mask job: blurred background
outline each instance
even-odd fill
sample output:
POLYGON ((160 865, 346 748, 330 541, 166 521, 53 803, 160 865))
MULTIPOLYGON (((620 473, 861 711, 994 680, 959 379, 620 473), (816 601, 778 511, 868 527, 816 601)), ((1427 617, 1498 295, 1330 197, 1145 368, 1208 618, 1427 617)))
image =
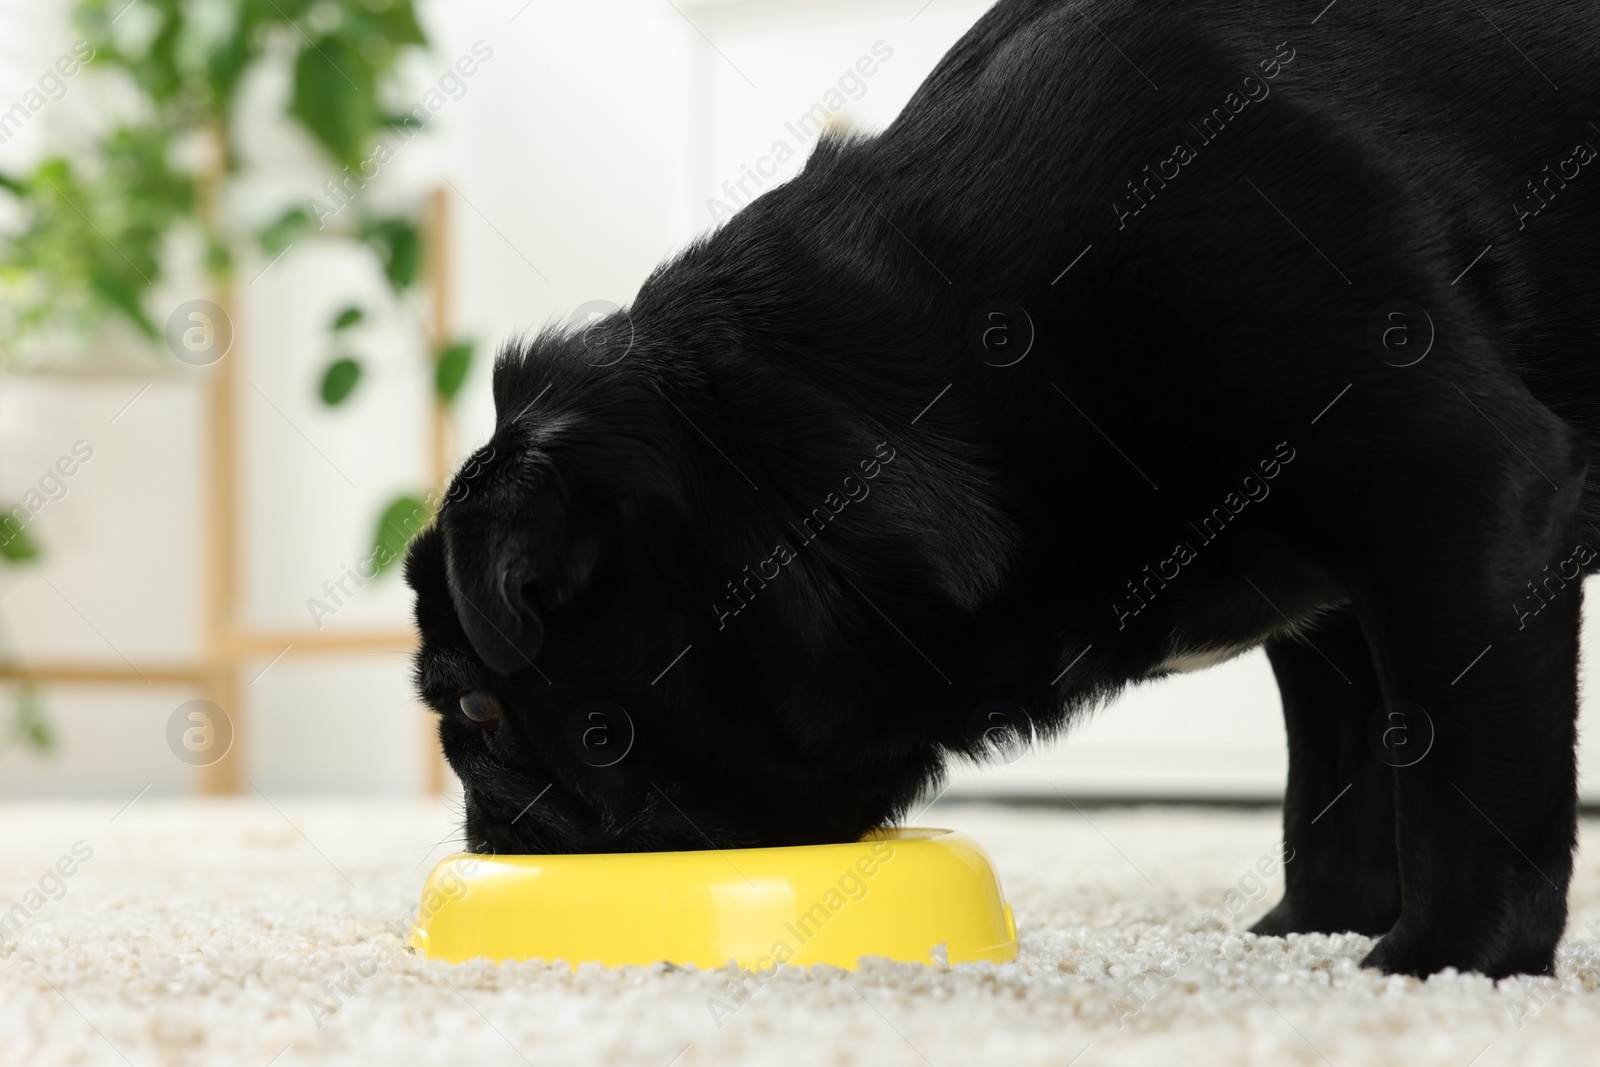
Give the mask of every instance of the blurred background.
MULTIPOLYGON (((988 7, 982 0, 494 0, 454 5, 424 0, 56 0, 0 5, 0 508, 0 797, 220 793, 407 795, 454 788, 409 682, 410 598, 391 559, 427 518, 443 477, 493 426, 488 374, 496 346, 597 300, 626 305, 652 266, 800 168, 823 123, 870 130, 888 124, 940 56, 988 7)), ((1138 687, 1059 743, 992 767, 959 769, 950 793, 1078 798, 1276 799, 1287 766, 1276 689, 1259 651, 1209 671, 1138 687)), ((1587 776, 1585 799, 1600 800, 1600 777, 1587 776)))

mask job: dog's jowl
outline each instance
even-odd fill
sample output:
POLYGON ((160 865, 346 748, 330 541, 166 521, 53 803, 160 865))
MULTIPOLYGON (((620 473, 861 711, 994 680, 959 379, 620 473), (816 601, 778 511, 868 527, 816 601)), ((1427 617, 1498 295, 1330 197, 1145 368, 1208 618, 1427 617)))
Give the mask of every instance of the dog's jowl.
POLYGON ((993 741, 975 710, 1000 700, 1027 733, 1051 734, 1130 683, 1265 646, 1282 691, 1290 751, 1284 896, 1256 932, 1356 931, 1380 937, 1366 963, 1389 972, 1549 972, 1564 925, 1576 821, 1574 741, 1581 576, 1600 558, 1600 501, 1585 462, 1600 433, 1600 7, 1546 2, 1500 7, 1493 25, 1471 4, 1424 2, 1313 9, 1258 0, 1226 5, 1101 0, 1089 19, 1076 3, 1001 1, 958 43, 882 133, 823 138, 796 179, 770 188, 648 279, 626 311, 506 347, 494 374, 497 427, 407 562, 423 641, 416 673, 467 793, 467 837, 482 852, 688 849, 846 840, 900 817, 954 755, 981 755, 993 741))

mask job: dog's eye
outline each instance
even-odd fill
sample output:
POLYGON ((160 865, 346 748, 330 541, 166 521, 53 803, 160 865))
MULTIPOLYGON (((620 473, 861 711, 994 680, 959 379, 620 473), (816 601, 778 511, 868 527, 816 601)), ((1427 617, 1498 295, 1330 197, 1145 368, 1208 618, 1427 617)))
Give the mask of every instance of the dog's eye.
POLYGON ((461 695, 459 705, 462 712, 469 720, 491 727, 497 725, 501 711, 499 703, 493 696, 481 691, 471 690, 461 695))

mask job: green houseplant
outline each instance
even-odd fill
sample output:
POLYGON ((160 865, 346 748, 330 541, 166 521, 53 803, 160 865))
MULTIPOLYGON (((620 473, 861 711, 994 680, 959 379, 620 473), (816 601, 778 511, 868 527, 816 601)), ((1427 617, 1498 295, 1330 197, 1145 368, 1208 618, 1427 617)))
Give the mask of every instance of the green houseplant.
MULTIPOLYGON (((341 206, 330 226, 312 200, 287 207, 265 223, 250 223, 223 209, 230 185, 248 177, 250 164, 242 146, 251 134, 239 103, 245 81, 260 65, 285 64, 291 85, 286 118, 320 148, 328 184, 366 171, 391 142, 420 133, 419 116, 391 107, 403 57, 429 44, 410 0, 79 0, 71 13, 81 37, 53 77, 99 78, 117 87, 120 106, 107 125, 72 150, 51 154, 24 173, 0 173, 0 198, 11 197, 20 224, 0 234, 0 369, 34 337, 67 335, 87 341, 109 322, 129 327, 160 358, 168 358, 149 298, 167 272, 173 241, 197 243, 207 279, 218 288, 230 287, 251 245, 264 257, 275 257, 306 236, 354 242, 375 256, 397 302, 415 302, 424 239, 416 211, 378 213, 366 196, 341 206)), ((313 388, 329 408, 344 405, 358 392, 367 364, 350 340, 371 309, 351 304, 328 322, 328 363, 313 388)), ((373 543, 391 561, 428 514, 431 497, 420 491, 396 496, 376 516, 373 543)), ((472 345, 458 338, 433 339, 433 382, 443 402, 453 401, 472 363, 472 345)), ((10 736, 37 749, 49 748, 51 734, 33 689, 24 687, 10 736)), ((0 525, 0 566, 27 566, 41 547, 21 529, 0 525)))

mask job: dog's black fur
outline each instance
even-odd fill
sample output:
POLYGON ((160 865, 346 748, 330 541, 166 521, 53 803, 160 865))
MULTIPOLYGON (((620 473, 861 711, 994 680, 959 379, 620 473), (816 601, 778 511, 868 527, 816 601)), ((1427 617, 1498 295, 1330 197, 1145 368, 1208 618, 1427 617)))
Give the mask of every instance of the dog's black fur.
POLYGON ((823 140, 802 172, 651 275, 631 308, 632 348, 614 365, 586 357, 585 338, 551 332, 506 350, 494 372, 498 424, 407 561, 423 641, 417 677, 467 792, 467 837, 479 851, 597 851, 777 845, 848 839, 900 817, 952 756, 982 754, 986 701, 1011 701, 1048 734, 1131 682, 1264 643, 1282 687, 1290 747, 1287 894, 1256 930, 1384 933, 1366 962, 1389 972, 1549 973, 1564 924, 1575 827, 1574 727, 1581 581, 1600 508, 1585 462, 1600 433, 1600 167, 1573 146, 1600 143, 1600 8, 1579 3, 1346 5, 1234 3, 1001 1, 948 54, 883 134, 823 140), (1409 706, 1420 762, 1368 743, 1374 718, 1409 706), (591 720, 611 735, 620 762, 581 758, 591 720))

